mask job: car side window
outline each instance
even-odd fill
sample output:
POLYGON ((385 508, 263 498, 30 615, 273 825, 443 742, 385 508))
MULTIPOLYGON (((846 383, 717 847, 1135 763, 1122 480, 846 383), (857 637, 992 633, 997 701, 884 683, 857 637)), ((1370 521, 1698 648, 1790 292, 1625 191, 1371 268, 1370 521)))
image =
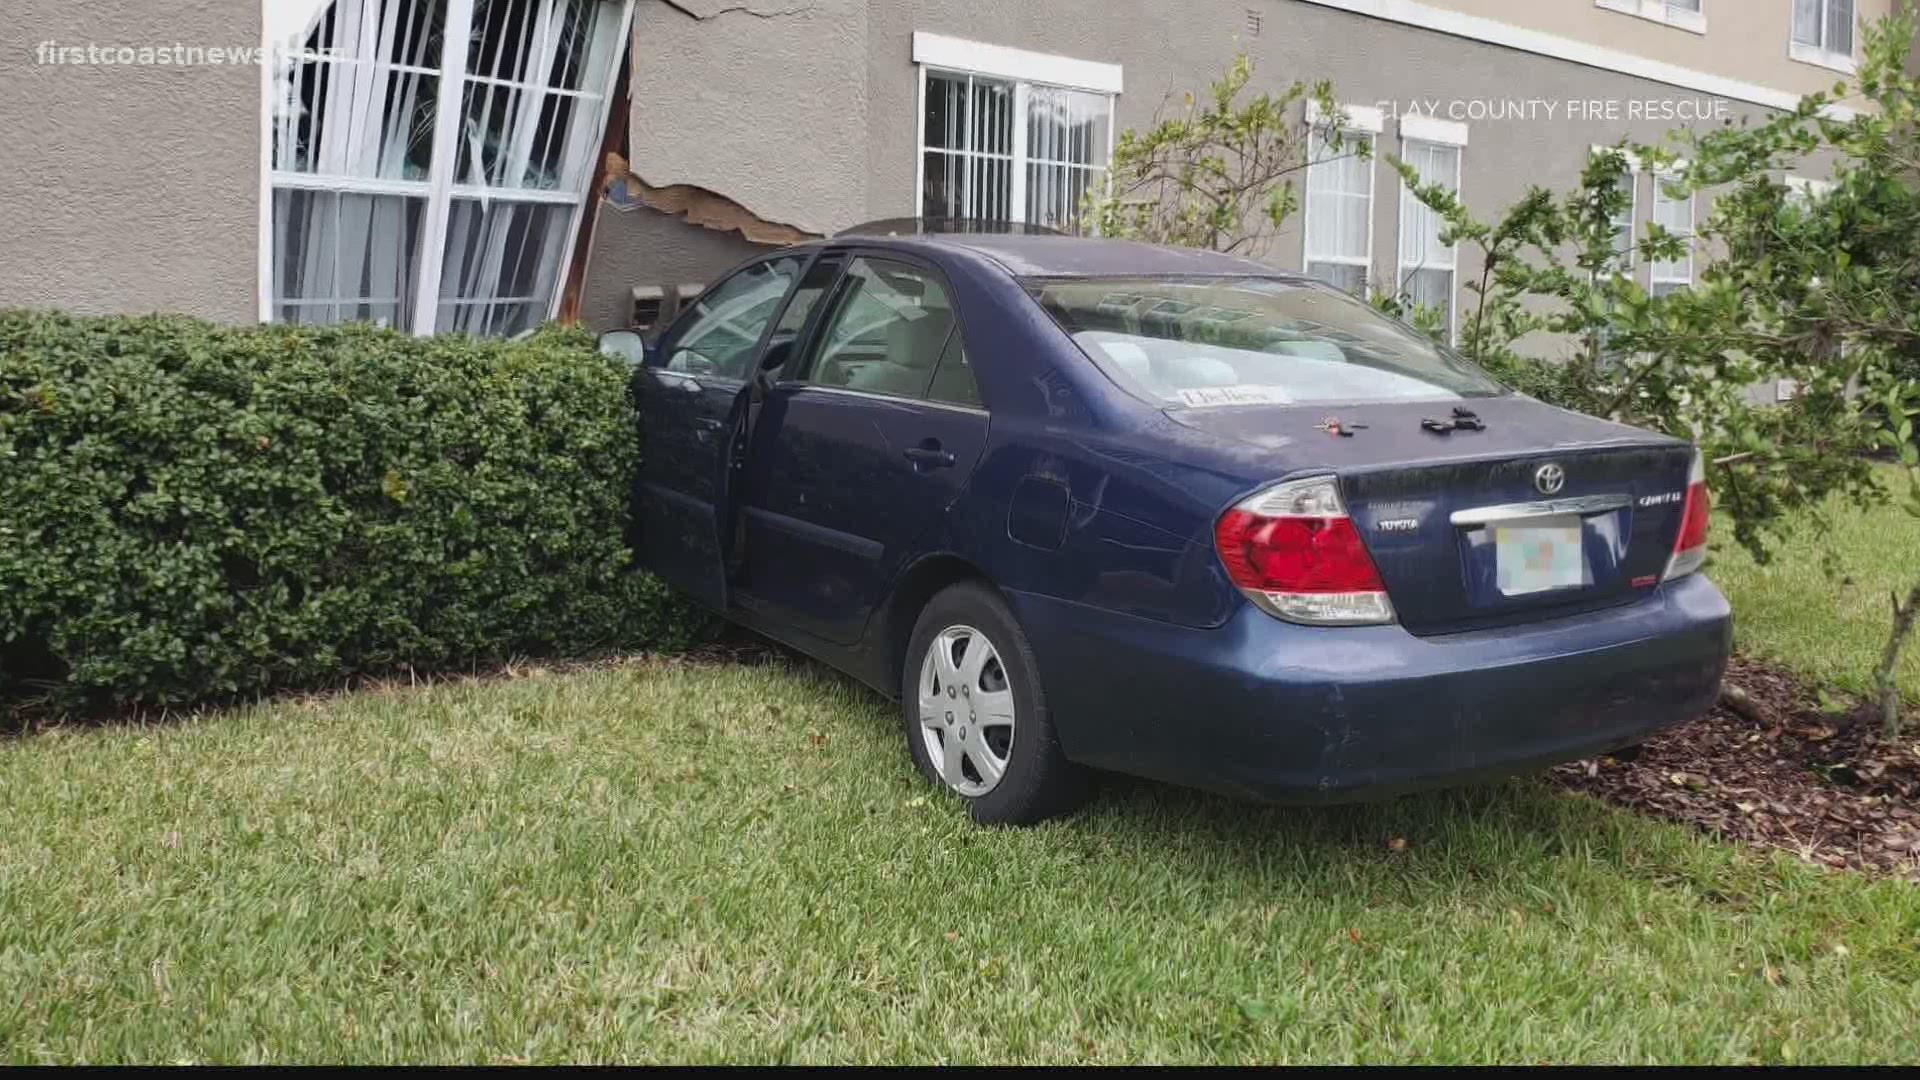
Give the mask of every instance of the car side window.
POLYGON ((947 292, 934 275, 904 264, 877 259, 855 258, 843 276, 806 380, 814 384, 918 399, 923 396, 955 327, 955 317, 947 292))
POLYGON ((806 333, 810 318, 834 284, 846 262, 844 254, 830 252, 815 259, 796 288, 770 339, 765 356, 765 364, 769 371, 788 365, 791 354, 806 333))
POLYGON ((800 274, 803 261, 796 257, 781 257, 746 268, 699 298, 665 349, 667 370, 698 376, 714 376, 743 381, 748 377, 758 346, 781 303, 800 274))
POLYGON ((951 335, 928 388, 927 397, 930 401, 977 408, 983 407, 984 403, 980 395, 973 371, 957 328, 951 335))

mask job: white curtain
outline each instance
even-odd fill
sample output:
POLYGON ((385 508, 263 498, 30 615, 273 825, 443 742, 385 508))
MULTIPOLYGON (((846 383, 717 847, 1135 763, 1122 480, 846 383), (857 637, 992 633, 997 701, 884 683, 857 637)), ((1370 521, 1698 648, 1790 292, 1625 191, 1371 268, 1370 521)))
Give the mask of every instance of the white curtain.
POLYGON ((1795 43, 1813 46, 1818 46, 1821 41, 1822 17, 1822 0, 1794 0, 1792 38, 1795 43))
POLYGON ((1854 0, 1828 0, 1824 47, 1832 53, 1851 54, 1853 47, 1855 8, 1854 0))
MULTIPOLYGON (((1446 315, 1446 328, 1451 335, 1457 247, 1440 242, 1445 220, 1414 196, 1412 188, 1402 184, 1399 263, 1403 277, 1402 288, 1410 301, 1421 306, 1436 309, 1446 315)), ((1460 148, 1452 146, 1409 140, 1403 148, 1403 158, 1417 171, 1423 184, 1441 184, 1457 195, 1460 181, 1460 148)))
MULTIPOLYGON (((1416 198, 1410 185, 1402 188, 1399 260, 1403 269, 1439 268, 1451 270, 1454 266, 1455 252, 1452 245, 1442 245, 1440 238, 1444 223, 1441 216, 1416 198)), ((1430 143, 1410 141, 1404 146, 1403 157, 1418 173, 1423 184, 1439 183, 1452 192, 1458 192, 1460 155, 1458 148, 1430 143)))
POLYGON ((1360 147, 1372 147, 1371 135, 1346 133, 1336 151, 1317 132, 1311 138, 1306 201, 1307 273, 1356 295, 1365 292, 1368 277, 1373 159, 1360 157, 1360 147))
POLYGON ((291 323, 332 324, 347 321, 367 321, 403 329, 410 327, 417 286, 426 200, 352 193, 281 189, 274 193, 273 222, 275 260, 273 267, 274 319, 291 323))

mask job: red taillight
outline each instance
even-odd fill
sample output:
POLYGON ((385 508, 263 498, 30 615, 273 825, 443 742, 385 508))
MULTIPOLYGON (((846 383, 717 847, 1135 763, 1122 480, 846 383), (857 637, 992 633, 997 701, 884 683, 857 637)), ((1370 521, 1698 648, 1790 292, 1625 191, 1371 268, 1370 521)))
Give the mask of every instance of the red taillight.
POLYGON ((1236 508, 1222 518, 1217 529, 1217 541, 1232 578, 1238 587, 1271 592, 1321 593, 1381 591, 1381 582, 1350 519, 1269 518, 1236 508))
POLYGON ((1392 622, 1393 614, 1381 580, 1362 539, 1341 502, 1336 482, 1330 477, 1286 483, 1249 498, 1223 514, 1215 528, 1216 547, 1232 582, 1262 609, 1289 621, 1333 625, 1353 625, 1392 622))
POLYGON ((1705 561, 1710 522, 1711 500, 1705 481, 1704 462, 1696 450, 1690 473, 1681 524, 1664 579, 1669 580, 1698 571, 1705 561))
POLYGON ((1706 485, 1702 482, 1691 484, 1688 491, 1684 518, 1679 540, 1676 545, 1676 551, 1687 551, 1704 547, 1708 540, 1711 498, 1706 485))

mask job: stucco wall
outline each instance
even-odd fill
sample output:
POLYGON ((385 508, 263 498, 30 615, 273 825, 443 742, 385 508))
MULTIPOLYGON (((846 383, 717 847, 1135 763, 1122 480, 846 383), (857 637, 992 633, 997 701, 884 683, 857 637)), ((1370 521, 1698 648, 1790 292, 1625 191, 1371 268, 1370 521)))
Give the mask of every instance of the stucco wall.
MULTIPOLYGON (((1700 111, 1724 110, 1724 121, 1765 112, 1760 107, 1730 100, 1719 106, 1697 93, 1538 55, 1365 17, 1297 0, 1260 0, 1264 15, 1259 35, 1249 35, 1246 0, 1197 0, 1173 9, 1140 0, 1119 6, 1103 0, 987 0, 963 8, 937 0, 896 0, 874 6, 870 17, 868 218, 912 214, 917 142, 912 32, 923 30, 1124 66, 1125 90, 1117 104, 1118 127, 1144 129, 1168 100, 1188 90, 1199 91, 1243 48, 1256 63, 1256 86, 1275 90, 1293 79, 1331 78, 1342 102, 1404 110, 1415 100, 1440 103, 1443 117, 1453 102, 1518 103, 1532 114, 1470 120, 1470 142, 1462 157, 1462 193, 1469 206, 1484 215, 1516 201, 1534 184, 1563 189, 1575 184, 1591 148, 1628 136, 1652 142, 1682 122, 1630 117, 1633 101, 1687 102, 1700 111), (1568 118, 1567 99, 1619 103, 1620 119, 1568 118)), ((1391 280, 1397 268, 1400 181, 1385 161, 1375 160, 1374 278, 1391 280)), ((1300 268, 1303 239, 1297 214, 1263 257, 1282 268, 1300 268)), ((1389 155, 1399 150, 1398 125, 1390 115, 1378 147, 1389 155)), ((1641 226, 1651 217, 1651 186, 1644 178, 1638 207, 1641 226)), ((1479 271, 1468 252, 1461 251, 1461 281, 1479 271)), ((1637 268, 1644 285, 1648 271, 1644 261, 1637 268)))
POLYGON ((630 323, 633 286, 657 286, 670 295, 681 284, 711 284, 719 274, 765 248, 749 242, 735 233, 719 232, 687 224, 684 219, 642 207, 622 212, 603 203, 598 211, 581 300, 580 319, 588 327, 597 332, 623 328, 630 323))
POLYGON ((865 203, 866 67, 868 0, 640 0, 635 14, 632 92, 631 162, 634 172, 653 186, 689 184, 724 193, 762 218, 815 233, 831 232, 857 221, 865 203))
MULTIPOLYGON (((1508 115, 1469 116, 1470 142, 1462 157, 1463 196, 1483 216, 1518 200, 1532 183, 1565 190, 1576 182, 1591 147, 1627 137, 1654 141, 1681 122, 1633 117, 1635 102, 1683 104, 1733 122, 1762 108, 1509 48, 1353 14, 1303 0, 1189 0, 1174 6, 1150 0, 895 0, 867 5, 857 0, 641 0, 635 39, 635 167, 649 182, 695 182, 739 200, 763 215, 828 233, 860 220, 912 215, 918 155, 917 71, 912 61, 912 34, 918 30, 1123 66, 1126 89, 1116 104, 1119 128, 1145 128, 1171 97, 1201 88, 1242 48, 1257 64, 1256 86, 1276 89, 1292 79, 1330 78, 1343 102, 1405 112, 1412 101, 1508 110, 1508 115), (863 29, 859 61, 846 72, 795 54, 827 34, 834 64, 846 59, 848 27, 863 29), (799 73, 771 90, 734 72, 799 73), (1603 103, 1601 115, 1569 118, 1568 99, 1603 103), (811 22, 831 11, 844 17, 830 30, 811 22), (1262 13, 1260 33, 1249 32, 1248 9, 1262 13)), ((666 277, 699 275, 739 254, 736 239, 662 218, 622 240, 666 277)), ((1383 159, 1375 162, 1373 278, 1384 286, 1397 272, 1400 180, 1383 159)), ((598 280, 613 267, 597 253, 588 286, 598 312, 624 302, 632 272, 613 282, 598 280)), ((1277 267, 1299 269, 1303 242, 1297 215, 1263 256, 1277 267)), ((1732 0, 1709 0, 1709 19, 1716 35, 1739 20, 1732 0)), ((1391 115, 1378 146, 1385 155, 1400 150, 1399 126, 1391 115)), ((1642 178, 1637 209, 1642 228, 1651 215, 1652 181, 1642 178)), ((1470 252, 1461 252, 1460 281, 1479 272, 1470 252)), ((1638 22, 1613 12, 1592 7, 1593 15, 1638 22)), ((1754 0, 1780 7, 1784 35, 1786 0, 1754 0)))
POLYGON ((93 313, 185 312, 224 321, 250 321, 257 316, 257 278, 260 76, 256 66, 113 66, 39 63, 38 45, 258 47, 262 33, 260 0, 154 0, 138 4, 75 3, 70 0, 7 0, 0 38, 0 306, 58 307, 93 313))
MULTIPOLYGON (((1830 88, 1838 76, 1830 69, 1789 58, 1793 0, 1705 0, 1702 7, 1707 33, 1701 34, 1598 6, 1593 0, 1423 0, 1428 4, 1553 34, 1574 40, 1800 95, 1830 88)), ((1861 26, 1892 13, 1896 0, 1855 0, 1856 18, 1861 26)))

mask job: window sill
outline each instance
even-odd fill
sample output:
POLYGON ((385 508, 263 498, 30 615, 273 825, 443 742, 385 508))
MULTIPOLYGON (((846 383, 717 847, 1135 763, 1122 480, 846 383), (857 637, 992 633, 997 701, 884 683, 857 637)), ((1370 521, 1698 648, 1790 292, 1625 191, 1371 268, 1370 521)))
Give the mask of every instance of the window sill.
POLYGON ((1629 15, 1695 34, 1704 35, 1708 29, 1704 13, 1669 10, 1663 0, 1595 0, 1596 6, 1608 10, 1629 15))
MULTIPOLYGON (((1341 132, 1351 134, 1380 135, 1385 130, 1385 114, 1383 109, 1373 106, 1343 104, 1339 106, 1344 118, 1341 132)), ((1306 119, 1309 126, 1319 126, 1323 118, 1317 102, 1310 99, 1306 104, 1306 119)))
POLYGON ((1797 43, 1790 44, 1790 58, 1795 61, 1812 65, 1847 74, 1857 73, 1858 63, 1851 54, 1833 52, 1814 46, 1797 43))

